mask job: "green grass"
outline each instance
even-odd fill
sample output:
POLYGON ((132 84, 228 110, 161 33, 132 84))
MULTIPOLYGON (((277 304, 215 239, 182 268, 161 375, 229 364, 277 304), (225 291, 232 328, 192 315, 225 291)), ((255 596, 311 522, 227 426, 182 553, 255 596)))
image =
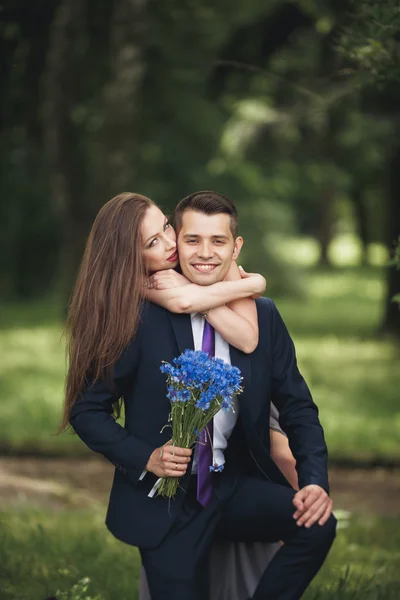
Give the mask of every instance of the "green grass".
MULTIPOLYGON (((101 600, 135 600, 137 596, 139 562, 137 550, 119 542, 108 533, 103 524, 104 508, 94 508, 80 512, 67 510, 48 512, 21 511, 5 512, 0 516, 0 575, 2 600, 43 600, 57 591, 66 592, 82 578, 90 578, 89 594, 101 600)), ((400 523, 398 519, 365 519, 361 521, 351 521, 348 527, 339 529, 336 541, 327 561, 305 596, 305 600, 397 600, 400 581, 398 566, 400 559, 400 523)))
MULTIPOLYGON (((376 335, 383 304, 385 270, 378 267, 365 269, 347 268, 329 272, 302 270, 305 287, 309 292, 307 300, 281 298, 275 299, 295 340, 299 363, 319 407, 331 456, 368 459, 400 457, 400 406, 398 401, 400 386, 399 349, 388 341, 379 340, 376 335)), ((0 351, 2 358, 0 365, 0 441, 14 448, 28 447, 45 451, 74 453, 83 450, 83 445, 73 435, 55 436, 61 410, 65 369, 64 350, 61 338, 61 308, 57 301, 47 301, 21 305, 0 305, 0 351)))
POLYGON ((308 280, 309 298, 304 304, 288 299, 279 299, 277 303, 291 332, 296 344, 299 365, 311 389, 314 398, 320 409, 320 415, 325 431, 331 457, 361 459, 382 458, 387 459, 400 457, 400 415, 399 395, 400 387, 400 348, 387 340, 378 339, 377 332, 381 316, 384 291, 384 271, 377 269, 345 269, 340 271, 314 273, 308 280))

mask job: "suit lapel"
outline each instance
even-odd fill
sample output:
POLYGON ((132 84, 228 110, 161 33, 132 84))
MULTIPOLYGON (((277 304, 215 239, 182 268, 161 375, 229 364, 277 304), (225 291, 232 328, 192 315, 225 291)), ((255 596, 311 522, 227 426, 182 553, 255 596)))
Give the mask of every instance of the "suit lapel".
POLYGON ((175 313, 167 312, 169 318, 171 322, 180 353, 182 353, 187 349, 194 350, 194 345, 192 329, 190 315, 186 314, 179 314, 175 313))

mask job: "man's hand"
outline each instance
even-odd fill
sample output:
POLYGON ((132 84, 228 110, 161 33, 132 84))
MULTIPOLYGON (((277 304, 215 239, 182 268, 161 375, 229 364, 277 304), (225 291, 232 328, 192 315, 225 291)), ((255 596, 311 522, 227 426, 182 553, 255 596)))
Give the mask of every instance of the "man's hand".
POLYGON ((149 460, 146 466, 146 470, 152 472, 158 477, 182 477, 186 472, 189 461, 193 450, 185 448, 180 448, 172 445, 172 441, 169 441, 166 445, 155 449, 151 455, 149 460))
POLYGON ((296 508, 293 518, 296 519, 298 527, 303 525, 307 528, 311 527, 316 521, 320 525, 324 525, 328 520, 332 512, 332 501, 325 490, 321 487, 317 485, 310 485, 306 486, 296 493, 293 499, 293 503, 296 508))
POLYGON ((254 293, 251 297, 255 299, 261 296, 265 292, 266 288, 266 282, 265 278, 261 275, 257 273, 248 273, 240 266, 238 269, 242 279, 247 278, 252 278, 254 285, 254 293))
POLYGON ((145 287, 152 289, 163 290, 172 288, 179 287, 189 284, 190 282, 186 277, 178 273, 173 269, 166 269, 155 273, 149 278, 145 287))

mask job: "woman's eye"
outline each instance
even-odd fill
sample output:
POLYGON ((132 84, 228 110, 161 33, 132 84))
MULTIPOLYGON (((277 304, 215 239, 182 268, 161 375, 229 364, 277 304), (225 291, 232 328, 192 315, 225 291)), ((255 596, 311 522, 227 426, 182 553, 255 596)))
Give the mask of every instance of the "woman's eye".
POLYGON ((171 227, 171 224, 168 222, 167 222, 164 227, 164 231, 165 230, 171 227))
POLYGON ((152 240, 148 247, 150 248, 154 246, 157 241, 157 238, 156 238, 152 240))

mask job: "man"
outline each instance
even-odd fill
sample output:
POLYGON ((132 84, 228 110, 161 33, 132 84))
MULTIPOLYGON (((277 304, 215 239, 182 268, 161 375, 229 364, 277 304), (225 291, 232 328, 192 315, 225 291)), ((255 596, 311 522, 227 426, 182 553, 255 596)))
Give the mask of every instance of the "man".
MULTIPOLYGON (((217 536, 236 541, 284 542, 262 576, 252 600, 294 600, 300 597, 324 561, 335 536, 335 520, 331 513, 332 503, 328 495, 327 451, 316 407, 297 368, 293 344, 278 311, 270 299, 259 299, 257 303, 260 339, 258 347, 251 355, 245 355, 214 335, 215 353, 241 369, 244 391, 239 398, 234 415, 218 414, 214 420, 214 460, 225 467, 222 472, 205 474, 199 467, 201 446, 192 459, 190 450, 172 448, 167 445, 168 431, 159 432, 167 421, 169 407, 165 401, 165 379, 158 370, 162 360, 169 361, 187 348, 199 349, 210 329, 205 317, 173 314, 151 303, 146 304, 137 335, 114 368, 114 383, 127 402, 126 426, 133 440, 118 439, 117 425, 111 423, 108 404, 112 399, 100 382, 74 407, 71 422, 78 433, 89 431, 85 405, 98 402, 98 426, 114 451, 107 454, 117 467, 106 524, 117 538, 139 547, 149 583, 152 600, 195 600, 207 598, 206 563, 211 542, 217 536), (281 426, 287 434, 297 463, 300 491, 296 493, 288 484, 269 456, 269 415, 271 399, 279 410, 281 426), (175 471, 182 476, 182 488, 173 501, 147 496, 158 477, 175 471), (141 478, 144 469, 150 472, 141 478), (206 487, 210 494, 201 494, 206 487)), ((233 203, 223 196, 213 192, 198 192, 184 199, 177 207, 175 215, 180 261, 183 274, 196 284, 206 285, 223 280, 240 251, 242 240, 237 234, 237 214, 233 203)), ((94 436, 100 435, 93 425, 94 436)))

